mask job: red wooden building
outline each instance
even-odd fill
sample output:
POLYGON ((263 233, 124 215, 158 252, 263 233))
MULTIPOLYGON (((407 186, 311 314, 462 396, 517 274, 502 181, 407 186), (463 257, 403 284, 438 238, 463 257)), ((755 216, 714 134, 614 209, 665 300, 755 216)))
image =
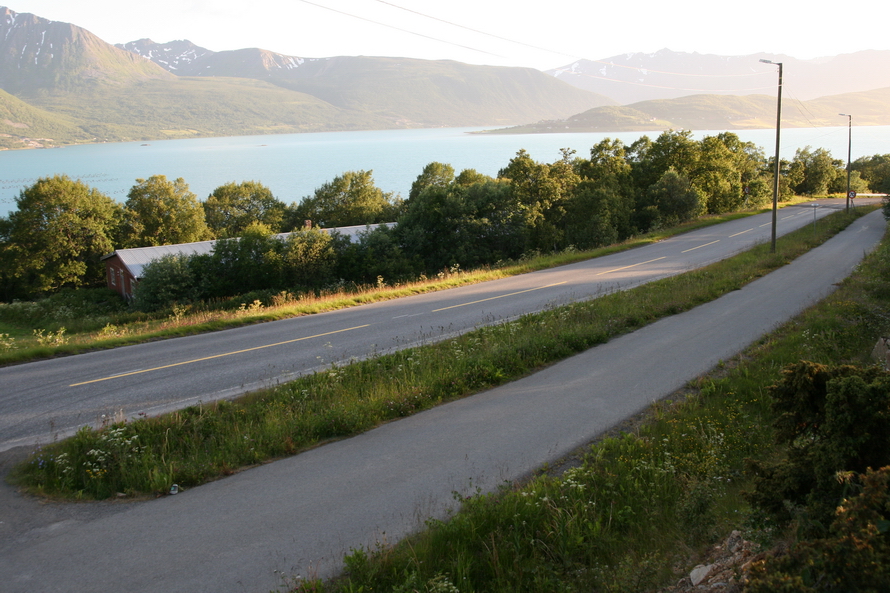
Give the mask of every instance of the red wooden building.
MULTIPOLYGON (((105 262, 107 286, 116 291, 129 301, 133 296, 135 287, 142 275, 144 267, 153 261, 167 255, 191 255, 212 253, 215 241, 203 241, 199 242, 152 247, 120 249, 100 258, 105 262)), ((334 232, 347 237, 351 240, 355 238, 361 233, 371 228, 368 224, 345 227, 325 228, 319 229, 324 232, 334 232)), ((282 240, 286 240, 290 233, 282 233, 277 236, 282 240)), ((391 228, 396 223, 384 223, 391 228)))

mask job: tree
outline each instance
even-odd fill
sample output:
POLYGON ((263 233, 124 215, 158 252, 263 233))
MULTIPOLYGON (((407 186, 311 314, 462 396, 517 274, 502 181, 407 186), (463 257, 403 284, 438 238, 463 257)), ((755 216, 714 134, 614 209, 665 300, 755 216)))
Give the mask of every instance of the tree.
POLYGON ((664 173, 659 181, 648 189, 650 200, 657 208, 662 220, 666 224, 673 224, 690 220, 702 214, 703 204, 701 193, 693 185, 687 177, 679 174, 671 168, 664 173))
POLYGON ((431 186, 422 191, 416 198, 407 202, 406 212, 400 219, 396 230, 405 248, 420 259, 426 271, 432 273, 457 264, 465 268, 519 256, 525 248, 526 226, 524 213, 510 182, 488 180, 470 185, 461 185, 454 183, 447 187, 431 186))
POLYGON ((845 174, 845 168, 843 162, 832 158, 830 152, 822 148, 813 151, 809 145, 796 151, 789 173, 792 177, 792 189, 798 194, 813 196, 826 195, 837 177, 845 174))
POLYGON ((758 203, 767 197, 766 184, 760 182, 765 161, 761 151, 751 142, 743 142, 733 133, 726 132, 713 136, 705 137, 700 144, 700 152, 695 166, 688 170, 687 176, 702 195, 704 211, 711 213, 722 213, 736 210, 751 202, 758 203))
POLYGON ((296 213, 296 219, 302 218, 324 227, 333 227, 383 223, 395 221, 401 209, 401 201, 395 198, 393 193, 383 191, 375 185, 371 171, 349 171, 316 189, 313 196, 305 198, 298 206, 296 213))
POLYGON ((635 202, 635 188, 632 174, 631 153, 621 140, 605 138, 590 149, 590 158, 579 162, 577 168, 582 180, 578 185, 571 200, 567 203, 564 226, 566 243, 582 249, 605 245, 628 237, 632 234, 631 219, 635 202))
POLYGON ((781 381, 772 387, 772 408, 777 418, 774 423, 777 441, 787 451, 781 459, 749 463, 754 479, 754 490, 746 496, 755 507, 780 525, 798 517, 801 530, 821 532, 829 525, 838 505, 843 502, 845 486, 837 480, 838 472, 852 471, 863 474, 867 469, 890 466, 890 373, 874 367, 828 366, 806 361, 786 366, 781 381))
POLYGON ((464 169, 454 180, 454 184, 461 186, 469 186, 478 183, 482 183, 494 180, 491 177, 478 172, 474 169, 464 169))
POLYGON ((256 181, 244 181, 238 184, 231 182, 216 188, 203 204, 206 223, 214 237, 238 237, 252 223, 256 222, 266 225, 274 232, 281 232, 286 207, 284 203, 276 199, 269 188, 256 181))
POLYGON ((565 213, 563 202, 570 198, 580 178, 576 173, 571 159, 574 151, 562 149, 563 158, 552 165, 535 162, 525 150, 520 150, 507 166, 498 173, 498 177, 510 181, 518 205, 524 215, 529 234, 529 246, 534 249, 555 250, 562 244, 563 237, 560 228, 560 223, 565 213))
POLYGON ((868 157, 861 157, 855 160, 851 165, 853 173, 859 172, 863 180, 867 183, 870 190, 879 193, 890 194, 890 154, 878 154, 868 157))
POLYGON ((122 243, 127 247, 159 246, 200 241, 209 239, 211 234, 206 224, 202 205, 183 179, 179 178, 171 182, 162 174, 146 179, 136 179, 137 184, 131 188, 124 206, 124 220, 121 231, 122 243))
POLYGON ((615 189, 629 186, 631 170, 626 147, 620 139, 605 138, 590 149, 590 158, 580 164, 579 173, 585 179, 601 184, 613 185, 615 189))
POLYGON ((400 244, 401 233, 397 227, 391 228, 383 224, 368 229, 358 234, 357 240, 349 240, 334 233, 336 256, 336 277, 346 279, 355 283, 374 284, 381 278, 390 283, 397 283, 415 279, 424 269, 400 244))
POLYGON ((575 196, 566 206, 565 229, 565 239, 567 243, 581 249, 588 249, 610 244, 627 237, 629 233, 629 223, 630 213, 629 202, 615 190, 613 186, 607 183, 603 184, 586 180, 580 183, 575 196))
POLYGON ((701 148, 699 143, 692 139, 692 133, 687 130, 678 131, 668 130, 659 135, 655 142, 650 142, 647 138, 643 137, 631 146, 632 164, 633 174, 637 187, 644 190, 657 182, 668 169, 672 168, 679 174, 689 175, 697 166, 701 153, 701 148))
POLYGON ((194 301, 199 296, 197 292, 197 283, 191 263, 191 257, 183 254, 166 254, 152 261, 143 268, 143 273, 134 291, 134 305, 137 310, 148 312, 159 310, 177 303, 185 303, 194 301))
POLYGON ((337 263, 337 257, 333 245, 334 241, 330 234, 317 229, 307 229, 291 233, 283 243, 279 263, 277 284, 276 288, 301 289, 316 289, 322 287, 333 279, 333 272, 337 263))
POLYGON ((104 270, 99 258, 113 251, 113 236, 120 217, 120 206, 109 197, 79 181, 75 181, 62 174, 51 177, 41 178, 33 185, 22 191, 16 200, 17 208, 0 226, 3 271, 0 277, 4 284, 4 296, 25 296, 56 291, 64 287, 98 286, 103 282, 104 270))
POLYGON ((201 294, 203 298, 227 297, 255 290, 261 290, 275 287, 279 269, 283 242, 276 237, 266 225, 255 222, 245 228, 240 237, 219 240, 215 242, 209 262, 201 266, 204 272, 200 281, 202 287, 201 294))
POLYGON ((412 184, 409 194, 409 200, 419 195, 421 191, 431 186, 447 187, 454 179, 454 168, 450 165, 437 162, 432 162, 425 166, 422 172, 412 184))

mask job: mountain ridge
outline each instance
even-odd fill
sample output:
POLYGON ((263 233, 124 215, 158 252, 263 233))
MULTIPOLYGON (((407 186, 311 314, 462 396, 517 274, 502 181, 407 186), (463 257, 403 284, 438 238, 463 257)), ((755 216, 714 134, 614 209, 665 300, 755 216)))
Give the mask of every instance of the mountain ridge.
POLYGON ((798 100, 811 100, 822 96, 872 90, 890 86, 890 50, 868 50, 855 53, 801 60, 785 55, 760 53, 743 56, 721 56, 713 54, 685 53, 663 49, 656 52, 623 54, 597 60, 578 60, 562 67, 545 71, 555 77, 580 88, 605 95, 624 106, 646 100, 669 99, 699 94, 742 95, 771 93, 777 86, 776 67, 759 63, 762 58, 783 63, 783 87, 798 100))

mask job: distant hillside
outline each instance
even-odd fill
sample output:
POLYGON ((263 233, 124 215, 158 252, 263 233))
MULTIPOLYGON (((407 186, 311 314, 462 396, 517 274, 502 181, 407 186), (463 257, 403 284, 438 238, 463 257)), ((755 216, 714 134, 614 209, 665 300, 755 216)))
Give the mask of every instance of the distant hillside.
POLYGON ((70 118, 33 107, 0 89, 0 149, 39 148, 54 144, 56 138, 66 138, 73 142, 88 142, 94 139, 85 131, 77 126, 70 118))
MULTIPOLYGON (((775 126, 776 110, 776 98, 763 95, 755 95, 744 97, 709 95, 697 95, 677 99, 645 101, 626 106, 614 106, 595 108, 562 120, 553 120, 498 130, 492 133, 536 133, 640 131, 676 129, 721 130, 770 128, 775 126)), ((838 116, 839 112, 855 113, 854 124, 859 125, 890 125, 890 87, 882 89, 824 97, 804 102, 783 98, 782 127, 815 127, 844 125, 846 119, 838 116)))
POLYGON ((220 52, 213 52, 184 40, 161 44, 143 39, 118 46, 149 59, 170 72, 182 76, 253 78, 314 96, 343 109, 376 115, 396 124, 418 126, 490 125, 510 121, 519 122, 534 118, 565 117, 582 109, 615 103, 606 97, 577 89, 554 79, 535 69, 477 66, 451 61, 434 61, 405 58, 367 57, 302 58, 254 48, 220 52))
POLYGON ((867 51, 810 60, 799 60, 788 56, 763 53, 745 56, 722 56, 707 54, 674 52, 664 49, 652 54, 632 53, 596 60, 581 60, 547 72, 558 79, 583 89, 605 95, 625 106, 647 100, 668 99, 699 94, 737 95, 768 94, 777 86, 776 67, 759 63, 760 58, 783 63, 785 94, 799 100, 809 100, 824 96, 879 89, 890 86, 890 51, 867 51))

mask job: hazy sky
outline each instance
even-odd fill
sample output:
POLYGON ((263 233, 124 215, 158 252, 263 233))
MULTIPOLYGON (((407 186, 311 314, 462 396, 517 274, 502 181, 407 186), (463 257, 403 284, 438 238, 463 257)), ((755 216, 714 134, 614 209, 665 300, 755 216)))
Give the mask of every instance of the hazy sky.
POLYGON ((73 23, 89 30, 109 43, 121 43, 147 37, 159 43, 183 38, 213 51, 257 47, 299 57, 326 57, 342 55, 391 56, 457 60, 468 63, 535 67, 541 70, 566 65, 579 58, 599 59, 630 52, 654 52, 665 47, 674 51, 726 55, 743 55, 765 52, 805 59, 871 49, 890 50, 890 37, 884 29, 890 20, 890 1, 864 0, 851 5, 825 5, 777 0, 719 1, 711 0, 608 0, 544 0, 537 2, 515 0, 155 0, 140 2, 117 0, 0 0, 14 12, 29 12, 48 19, 73 23))

